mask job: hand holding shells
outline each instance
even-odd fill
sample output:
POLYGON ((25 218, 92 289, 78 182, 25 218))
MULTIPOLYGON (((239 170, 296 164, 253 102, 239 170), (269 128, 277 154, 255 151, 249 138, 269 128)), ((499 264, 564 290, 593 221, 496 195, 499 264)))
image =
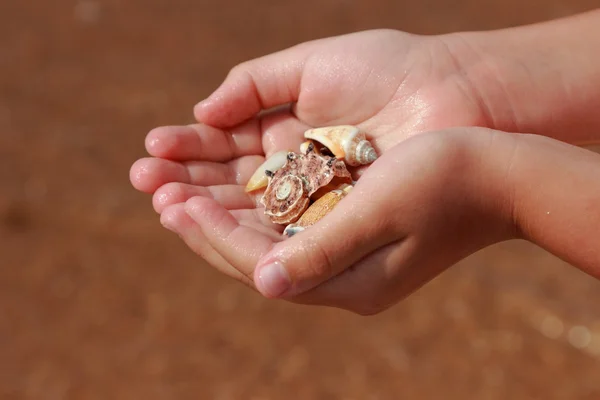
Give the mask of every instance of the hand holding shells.
POLYGON ((496 132, 454 129, 446 132, 418 135, 386 151, 373 164, 368 166, 357 182, 328 192, 308 208, 297 221, 286 225, 285 232, 292 236, 273 244, 261 258, 254 272, 254 279, 260 292, 270 298, 298 299, 352 310, 361 314, 374 314, 389 307, 462 258, 490 244, 510 238, 513 232, 511 215, 506 212, 506 168, 513 163, 514 137, 496 132), (490 151, 489 137, 495 137, 494 151, 490 151), (492 158, 480 155, 494 153, 492 158))
POLYGON ((435 172, 441 177, 451 177, 453 157, 431 155, 434 146, 402 145, 403 150, 394 151, 396 145, 423 132, 485 120, 488 115, 474 115, 473 93, 464 92, 464 71, 448 62, 446 45, 438 55, 439 41, 382 30, 321 40, 245 63, 231 72, 217 90, 193 109, 198 124, 164 128, 150 134, 146 143, 153 160, 140 160, 132 169, 132 180, 138 189, 153 194, 153 204, 164 226, 178 234, 193 251, 220 271, 272 297, 283 296, 312 304, 325 304, 369 311, 391 303, 382 293, 403 292, 421 283, 425 274, 439 270, 440 259, 432 254, 462 248, 455 230, 457 220, 467 215, 474 224, 481 220, 467 209, 448 206, 462 203, 445 199, 461 189, 466 177, 439 182, 422 176, 422 170, 435 172), (362 133, 354 125, 319 126, 320 121, 335 121, 342 117, 370 129, 362 133), (278 291, 265 288, 270 276, 270 282, 291 283, 292 289, 278 291), (364 171, 356 183, 345 174, 361 166, 364 171), (303 138, 289 133, 306 130, 303 138), (310 165, 319 167, 306 175, 310 165), (296 296, 310 290, 310 296, 296 296))

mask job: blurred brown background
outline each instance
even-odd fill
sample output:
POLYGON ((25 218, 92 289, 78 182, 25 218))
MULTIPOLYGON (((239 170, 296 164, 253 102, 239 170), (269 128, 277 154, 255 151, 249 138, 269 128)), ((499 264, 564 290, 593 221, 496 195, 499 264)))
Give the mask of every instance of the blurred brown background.
POLYGON ((147 196, 135 192, 128 183, 129 166, 137 158, 144 155, 143 138, 154 126, 192 122, 192 105, 210 93, 235 63, 311 39, 377 27, 396 28, 418 33, 441 33, 456 30, 490 29, 554 18, 598 7, 598 0, 554 0, 370 1, 326 0, 287 1, 117 0, 1 0, 0 5, 0 201, 0 399, 600 399, 600 283, 522 241, 503 244, 474 255, 386 313, 368 319, 333 309, 310 308, 268 301, 208 268, 175 237, 161 227, 147 196))

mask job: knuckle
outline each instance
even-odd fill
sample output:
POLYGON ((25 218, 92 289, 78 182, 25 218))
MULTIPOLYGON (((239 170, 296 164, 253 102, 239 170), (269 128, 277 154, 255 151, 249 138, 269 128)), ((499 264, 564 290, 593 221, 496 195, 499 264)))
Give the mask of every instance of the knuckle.
POLYGON ((333 276, 334 271, 334 267, 332 263, 332 260, 326 249, 327 248, 317 241, 311 239, 309 243, 305 246, 307 257, 307 263, 310 275, 325 278, 329 278, 333 276))
POLYGON ((233 77, 237 77, 241 75, 247 75, 251 71, 251 67, 252 65, 251 61, 244 61, 239 63, 232 67, 229 73, 229 75, 233 77))

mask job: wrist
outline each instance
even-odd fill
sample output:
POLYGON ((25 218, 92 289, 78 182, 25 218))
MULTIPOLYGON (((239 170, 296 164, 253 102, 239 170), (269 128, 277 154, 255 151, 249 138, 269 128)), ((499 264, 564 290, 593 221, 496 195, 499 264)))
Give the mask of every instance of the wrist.
POLYGON ((464 192, 470 194, 470 208, 478 211, 479 217, 485 223, 485 229, 491 232, 495 242, 521 238, 521 233, 514 216, 514 185, 510 179, 512 164, 512 159, 518 146, 518 142, 521 135, 485 128, 470 128, 462 130, 463 140, 468 143, 469 151, 470 165, 465 177, 468 182, 464 192))
POLYGON ((596 49, 600 46, 600 12, 592 12, 573 17, 533 25, 488 32, 471 32, 446 35, 448 46, 468 81, 472 92, 480 106, 483 119, 488 127, 503 131, 540 134, 578 145, 596 142, 600 142, 600 120, 596 111, 600 105, 600 56, 596 49))
POLYGON ((425 151, 432 160, 442 160, 442 167, 436 168, 442 180, 435 183, 440 192, 433 195, 444 207, 447 213, 459 218, 456 226, 450 224, 456 236, 466 238, 470 245, 467 250, 474 251, 498 242, 517 238, 519 234, 513 215, 513 182, 509 179, 512 159, 520 135, 478 127, 458 127, 419 135, 417 140, 425 140, 423 147, 429 149, 425 151), (440 153, 433 150, 440 148, 444 150, 440 153))

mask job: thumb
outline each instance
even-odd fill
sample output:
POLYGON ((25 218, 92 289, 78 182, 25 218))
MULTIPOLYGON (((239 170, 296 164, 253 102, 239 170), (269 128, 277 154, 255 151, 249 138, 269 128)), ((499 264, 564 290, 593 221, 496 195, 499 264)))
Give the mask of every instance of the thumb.
POLYGON ((275 244, 271 250, 260 259, 254 272, 255 287, 266 297, 272 298, 293 296, 308 291, 342 272, 376 249, 393 241, 393 229, 381 206, 373 196, 372 182, 360 181, 351 192, 340 201, 331 212, 314 225, 290 238, 275 244))
POLYGON ((300 84, 305 61, 314 48, 315 41, 296 46, 239 64, 231 70, 221 85, 206 99, 196 105, 194 109, 195 118, 200 122, 208 125, 223 128, 234 126, 252 117, 261 111, 297 101, 300 93, 300 84))

